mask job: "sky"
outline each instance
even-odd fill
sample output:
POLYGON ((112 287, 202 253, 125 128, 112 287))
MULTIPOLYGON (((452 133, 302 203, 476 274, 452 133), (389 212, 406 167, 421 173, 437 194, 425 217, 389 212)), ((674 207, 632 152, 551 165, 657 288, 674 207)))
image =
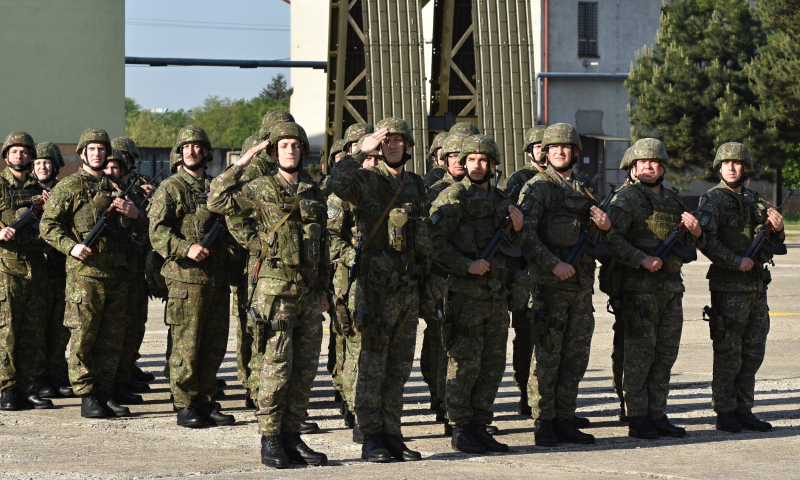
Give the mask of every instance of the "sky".
MULTIPOLYGON (((125 56, 251 60, 290 60, 290 5, 281 0, 230 0, 225 2, 208 0, 126 0, 125 56)), ((187 109, 201 105, 206 97, 213 96, 249 99, 258 95, 276 74, 283 73, 289 79, 289 69, 274 68, 241 69, 233 67, 186 67, 178 66, 158 67, 126 65, 126 96, 134 98, 142 107, 174 110, 187 109)))

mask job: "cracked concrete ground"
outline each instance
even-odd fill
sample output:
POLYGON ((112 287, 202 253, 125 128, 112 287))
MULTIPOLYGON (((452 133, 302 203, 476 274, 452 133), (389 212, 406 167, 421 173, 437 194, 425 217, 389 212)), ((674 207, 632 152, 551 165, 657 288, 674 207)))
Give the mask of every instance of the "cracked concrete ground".
MULTIPOLYGON (((258 478, 427 478, 614 478, 635 477, 658 478, 798 478, 796 457, 800 454, 800 324, 800 298, 797 287, 800 282, 800 248, 789 248, 789 256, 778 258, 770 291, 772 324, 765 362, 758 375, 755 413, 775 426, 772 432, 731 434, 715 431, 710 401, 712 353, 707 324, 700 319, 701 307, 709 302, 705 273, 709 263, 700 261, 685 268, 685 320, 681 349, 673 374, 668 413, 674 422, 689 429, 688 438, 647 441, 628 438, 626 425, 617 421, 618 402, 611 386, 610 362, 612 317, 605 312, 605 295, 595 294, 596 324, 590 365, 580 391, 578 412, 593 421, 589 432, 598 437, 596 446, 565 446, 549 449, 534 446, 531 420, 515 414, 518 394, 512 379, 510 341, 507 358, 508 366, 494 409, 501 434, 498 439, 511 445, 510 453, 474 456, 453 452, 428 406, 429 396, 417 366, 405 390, 404 433, 411 447, 423 453, 422 462, 373 465, 360 460, 360 446, 351 442, 351 430, 343 427, 323 359, 312 393, 310 416, 323 428, 319 434, 304 436, 309 445, 328 454, 330 466, 275 471, 259 463, 259 434, 253 413, 244 408, 244 391, 235 379, 235 330, 231 328, 228 353, 219 375, 227 381, 226 397, 221 400, 225 412, 236 414, 236 425, 193 430, 177 427, 170 403, 168 383, 161 373, 166 342, 162 303, 152 302, 141 366, 157 375, 151 392, 144 394, 146 404, 133 406, 131 418, 108 420, 85 420, 79 416, 79 399, 55 399, 56 409, 0 412, 0 478, 28 479, 153 478, 253 479, 258 478)), ((422 321, 418 333, 417 357, 424 327, 422 321)))

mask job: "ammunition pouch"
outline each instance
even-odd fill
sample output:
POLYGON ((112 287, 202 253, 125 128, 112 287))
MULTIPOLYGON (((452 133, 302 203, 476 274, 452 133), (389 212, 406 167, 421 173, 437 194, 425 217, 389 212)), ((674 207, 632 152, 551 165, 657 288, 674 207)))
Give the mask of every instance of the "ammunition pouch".
POLYGON ((627 302, 623 304, 623 314, 626 333, 636 336, 645 336, 645 321, 651 320, 651 317, 656 314, 648 306, 642 305, 637 307, 633 302, 627 302))
POLYGON ((705 307, 703 313, 703 319, 709 321, 710 335, 711 339, 717 344, 724 343, 727 331, 733 332, 741 338, 747 325, 748 321, 747 317, 741 318, 726 316, 721 313, 719 305, 724 305, 726 300, 724 292, 712 292, 712 308, 705 307))
POLYGON ((384 338, 389 336, 385 333, 386 326, 382 319, 374 319, 369 313, 358 310, 354 311, 354 322, 361 334, 361 343, 363 348, 369 351, 377 352, 383 350, 384 338))

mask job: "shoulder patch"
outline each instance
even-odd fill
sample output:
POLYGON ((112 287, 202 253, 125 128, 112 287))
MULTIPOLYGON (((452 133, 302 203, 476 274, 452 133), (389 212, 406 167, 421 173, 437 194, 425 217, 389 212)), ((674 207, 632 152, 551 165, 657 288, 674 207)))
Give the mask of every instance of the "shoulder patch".
POLYGON ((328 208, 327 213, 327 217, 328 219, 332 219, 336 217, 336 216, 340 214, 340 210, 337 207, 329 205, 328 208))
POLYGON ((710 212, 704 211, 700 214, 699 218, 699 222, 701 226, 707 226, 708 224, 711 220, 712 216, 710 212))

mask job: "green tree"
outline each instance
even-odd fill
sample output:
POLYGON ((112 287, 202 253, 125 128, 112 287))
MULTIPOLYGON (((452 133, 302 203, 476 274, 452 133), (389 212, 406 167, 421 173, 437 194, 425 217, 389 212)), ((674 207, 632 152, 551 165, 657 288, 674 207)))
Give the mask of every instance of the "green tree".
POLYGON ((756 98, 749 85, 749 80, 744 68, 758 52, 760 24, 754 17, 747 0, 674 0, 663 4, 661 22, 654 46, 644 48, 638 53, 625 84, 634 102, 628 109, 633 140, 645 137, 655 137, 664 141, 671 159, 667 174, 670 181, 677 185, 685 185, 696 179, 716 180, 717 176, 711 169, 716 148, 719 144, 731 141, 745 141, 751 148, 761 140, 763 125, 755 121, 756 98))
POLYGON ((283 103, 290 104, 290 98, 293 92, 293 88, 286 89, 287 83, 283 74, 280 73, 273 77, 269 85, 261 91, 259 97, 265 100, 276 100, 283 103))

